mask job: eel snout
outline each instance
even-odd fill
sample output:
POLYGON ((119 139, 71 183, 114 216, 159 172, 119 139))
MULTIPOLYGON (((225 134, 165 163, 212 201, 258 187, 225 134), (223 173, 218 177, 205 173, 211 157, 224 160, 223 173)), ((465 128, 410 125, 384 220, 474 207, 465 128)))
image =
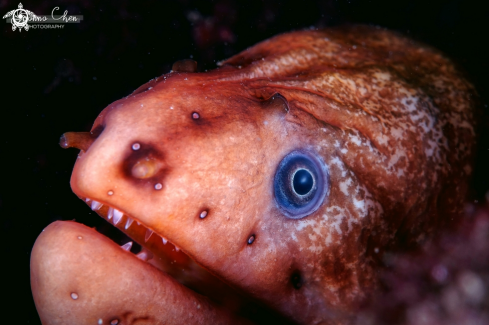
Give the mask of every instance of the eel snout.
POLYGON ((57 221, 48 226, 38 238, 33 248, 31 258, 31 286, 36 307, 43 324, 133 324, 141 322, 147 324, 244 324, 248 322, 237 318, 221 308, 214 305, 207 299, 180 284, 169 276, 120 247, 109 239, 90 228, 78 223, 69 221, 57 221))

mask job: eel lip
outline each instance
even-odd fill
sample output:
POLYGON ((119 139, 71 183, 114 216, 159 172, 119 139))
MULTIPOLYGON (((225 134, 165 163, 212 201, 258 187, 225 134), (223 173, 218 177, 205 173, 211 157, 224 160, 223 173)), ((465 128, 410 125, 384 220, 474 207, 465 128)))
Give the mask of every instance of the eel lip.
POLYGON ((36 241, 31 254, 31 286, 36 307, 43 324, 131 324, 139 321, 152 324, 246 324, 249 322, 233 315, 228 311, 181 284, 166 274, 135 256, 96 231, 81 224, 69 221, 57 221, 46 227, 36 241))

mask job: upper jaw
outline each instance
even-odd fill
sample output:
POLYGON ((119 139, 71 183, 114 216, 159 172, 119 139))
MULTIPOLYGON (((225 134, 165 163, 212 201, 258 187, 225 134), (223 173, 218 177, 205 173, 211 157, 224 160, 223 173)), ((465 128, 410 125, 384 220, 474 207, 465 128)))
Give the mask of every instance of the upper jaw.
POLYGON ((220 281, 199 265, 177 246, 173 244, 166 238, 157 234, 135 216, 131 216, 117 208, 88 198, 82 198, 97 214, 112 224, 142 246, 143 250, 136 256, 142 260, 146 261, 160 270, 171 276, 180 283, 216 300, 220 303, 224 302, 223 296, 234 301, 242 299, 232 289, 220 281), (219 291, 219 295, 215 294, 219 291))

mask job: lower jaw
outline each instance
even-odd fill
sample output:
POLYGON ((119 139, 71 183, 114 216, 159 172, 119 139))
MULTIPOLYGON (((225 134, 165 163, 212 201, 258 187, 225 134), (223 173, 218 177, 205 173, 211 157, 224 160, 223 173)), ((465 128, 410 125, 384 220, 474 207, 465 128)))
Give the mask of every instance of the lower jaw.
POLYGON ((249 324, 252 323, 237 316, 227 308, 214 302, 182 285, 168 275, 123 249, 108 238, 88 227, 71 221, 57 221, 47 227, 36 241, 31 256, 31 285, 35 304, 43 324, 179 324, 249 324))

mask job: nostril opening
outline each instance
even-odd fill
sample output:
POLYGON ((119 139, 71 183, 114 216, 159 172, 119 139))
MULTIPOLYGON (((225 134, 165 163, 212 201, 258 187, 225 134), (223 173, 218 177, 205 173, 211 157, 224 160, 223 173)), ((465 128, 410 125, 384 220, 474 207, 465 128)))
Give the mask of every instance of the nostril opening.
POLYGON ((291 276, 291 282, 293 286, 295 289, 299 289, 302 287, 303 283, 303 281, 301 275, 299 271, 294 271, 291 276))
POLYGON ((142 184, 151 185, 152 189, 161 190, 163 187, 163 178, 168 169, 164 162, 163 155, 154 145, 138 140, 127 143, 126 155, 122 166, 124 174, 130 179, 137 182, 137 184, 142 184))
POLYGON ((105 127, 104 125, 99 124, 99 125, 92 129, 90 133, 91 135, 94 139, 98 138, 103 131, 105 127))
POLYGON ((149 178, 153 176, 157 173, 158 169, 158 163, 153 159, 146 157, 145 158, 139 159, 133 166, 131 170, 131 172, 132 176, 136 178, 143 179, 149 178))

